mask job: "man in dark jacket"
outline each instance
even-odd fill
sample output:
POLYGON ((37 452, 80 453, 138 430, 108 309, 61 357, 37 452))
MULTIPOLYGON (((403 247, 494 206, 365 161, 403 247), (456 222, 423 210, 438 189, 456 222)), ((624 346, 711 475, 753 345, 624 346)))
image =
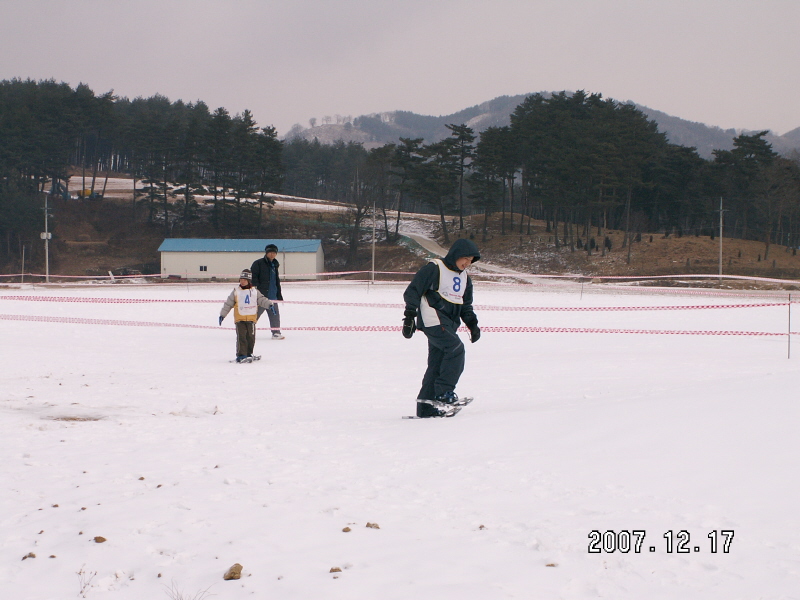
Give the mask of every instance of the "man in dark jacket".
MULTIPOLYGON (((268 244, 265 248, 265 257, 257 260, 251 265, 252 277, 252 285, 270 300, 275 301, 283 301, 279 271, 279 263, 276 259, 278 249, 275 244, 268 244)), ((280 331, 280 316, 279 305, 273 302, 272 307, 266 310, 269 320, 273 340, 281 340, 285 338, 280 331)), ((259 306, 258 311, 258 319, 262 315, 265 309, 259 306)))
POLYGON ((481 259, 477 245, 469 239, 459 239, 453 245, 444 259, 433 260, 419 270, 404 293, 405 307, 403 326, 403 336, 410 339, 417 327, 426 335, 428 342, 428 364, 417 399, 417 417, 443 416, 446 412, 437 407, 418 400, 434 400, 451 405, 459 401, 454 391, 465 365, 465 348, 457 334, 457 330, 462 321, 469 328, 471 342, 476 342, 480 336, 478 321, 473 309, 473 287, 471 279, 464 271, 471 264, 481 259))

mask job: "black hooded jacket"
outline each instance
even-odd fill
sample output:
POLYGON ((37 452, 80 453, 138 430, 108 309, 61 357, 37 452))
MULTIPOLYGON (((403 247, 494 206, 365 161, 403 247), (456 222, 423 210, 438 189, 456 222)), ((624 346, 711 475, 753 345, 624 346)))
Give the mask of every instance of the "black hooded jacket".
POLYGON ((253 262, 251 267, 252 277, 252 285, 258 289, 264 296, 268 296, 268 292, 270 277, 270 271, 274 272, 277 293, 275 298, 269 299, 283 301, 279 271, 279 267, 280 263, 275 259, 270 262, 265 256, 253 262))
MULTIPOLYGON (((455 304, 442 299, 437 291, 440 277, 439 267, 435 262, 430 262, 419 270, 405 291, 404 296, 407 311, 415 311, 419 316, 419 311, 421 299, 424 295, 431 307, 435 308, 443 323, 448 319, 456 328, 462 321, 469 327, 477 325, 478 321, 473 309, 473 287, 471 279, 468 274, 463 297, 463 304, 455 304)), ((480 255, 477 245, 469 239, 458 239, 453 245, 443 260, 444 264, 450 269, 457 272, 462 272, 454 265, 457 259, 469 256, 473 257, 473 263, 480 259, 480 255)), ((418 327, 423 326, 418 315, 418 327)))

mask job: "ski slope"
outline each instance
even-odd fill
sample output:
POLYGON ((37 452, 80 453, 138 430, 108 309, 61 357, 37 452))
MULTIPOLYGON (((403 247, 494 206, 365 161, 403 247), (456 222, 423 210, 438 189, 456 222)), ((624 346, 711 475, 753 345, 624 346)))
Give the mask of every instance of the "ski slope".
POLYGON ((421 333, 406 341, 399 332, 403 284, 286 283, 281 311, 286 340, 271 341, 263 329, 255 347, 260 363, 232 365, 235 338, 230 317, 218 328, 217 315, 231 284, 2 287, 0 303, 0 598, 35 600, 74 598, 217 598, 478 600, 512 598, 752 599, 800 598, 800 483, 798 372, 800 346, 790 359, 787 335, 689 335, 691 331, 787 333, 789 312, 785 296, 632 291, 567 284, 524 286, 476 284, 476 310, 485 335, 467 347, 467 366, 457 391, 478 398, 454 419, 408 420, 425 366, 426 344, 421 333), (564 332, 499 332, 495 328, 572 328, 564 332), (223 574, 236 562, 244 567, 241 580, 223 581, 223 574), (674 331, 683 333, 584 333, 576 330, 674 331), (622 553, 627 537, 628 531, 641 546, 622 553), (593 530, 600 534, 599 553, 589 552, 593 530), (663 307, 702 306, 715 308, 670 310, 663 307), (579 310, 502 310, 511 307, 579 310))

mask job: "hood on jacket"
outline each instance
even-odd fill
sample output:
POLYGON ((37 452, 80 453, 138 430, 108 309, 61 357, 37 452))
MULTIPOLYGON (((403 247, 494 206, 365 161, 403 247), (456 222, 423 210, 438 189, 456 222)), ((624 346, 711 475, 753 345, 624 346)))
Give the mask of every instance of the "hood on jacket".
POLYGON ((450 266, 454 266, 457 259, 470 256, 473 257, 473 263, 480 260, 480 253, 476 244, 471 240, 464 238, 460 238, 454 242, 447 254, 444 258, 444 262, 450 266))

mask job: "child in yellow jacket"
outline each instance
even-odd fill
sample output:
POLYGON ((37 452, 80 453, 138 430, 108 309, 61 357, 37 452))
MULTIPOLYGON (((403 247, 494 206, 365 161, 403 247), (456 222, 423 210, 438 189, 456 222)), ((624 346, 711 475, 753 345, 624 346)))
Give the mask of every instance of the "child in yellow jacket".
POLYGON ((251 362, 260 358, 253 356, 256 331, 256 323, 258 316, 258 306, 267 309, 272 308, 273 302, 259 292, 256 288, 251 286, 252 274, 249 269, 244 269, 240 275, 239 284, 229 295, 220 312, 219 321, 220 326, 224 319, 233 308, 234 312, 234 320, 237 334, 236 351, 236 363, 251 362))

